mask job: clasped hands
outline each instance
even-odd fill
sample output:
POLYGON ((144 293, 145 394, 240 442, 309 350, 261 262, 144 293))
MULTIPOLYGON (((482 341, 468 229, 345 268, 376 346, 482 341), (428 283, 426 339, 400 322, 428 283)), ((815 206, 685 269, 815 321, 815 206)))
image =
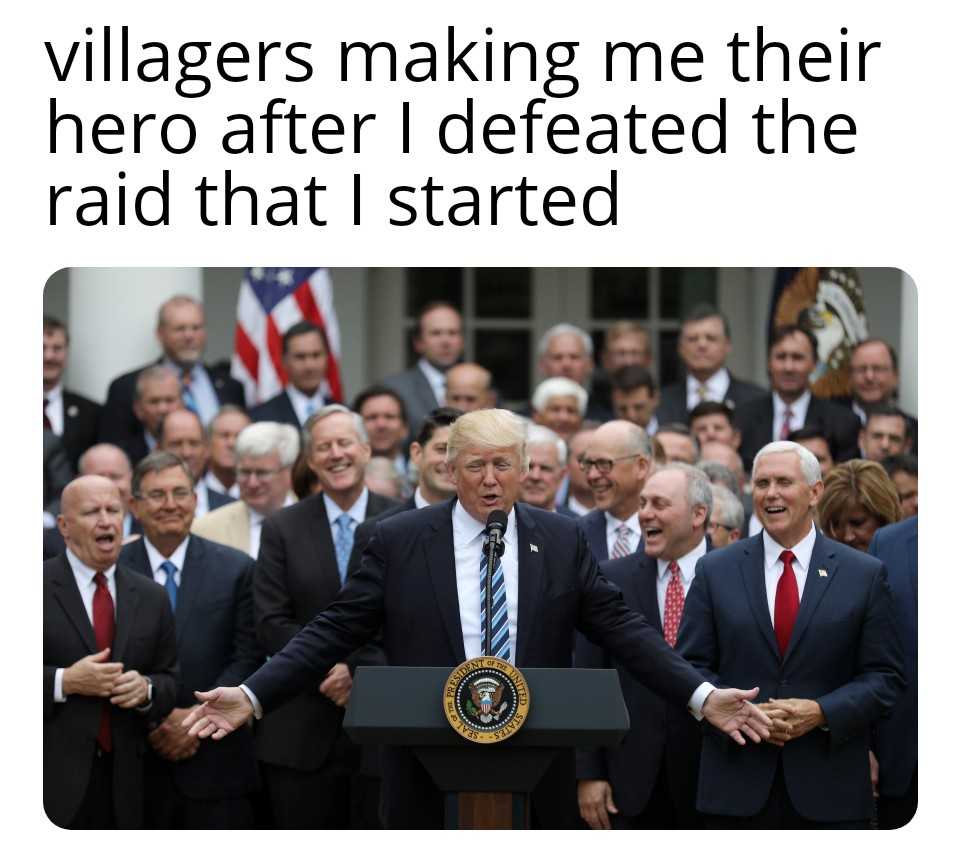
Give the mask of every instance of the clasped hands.
POLYGON ((122 663, 107 661, 110 651, 109 647, 99 652, 83 658, 64 670, 62 680, 62 688, 64 695, 79 695, 109 698, 110 703, 124 709, 136 708, 144 705, 147 701, 149 683, 137 670, 124 671, 122 663))
POLYGON ((199 738, 190 735, 183 723, 185 719, 197 706, 185 708, 175 708, 170 713, 157 727, 148 734, 148 741, 155 752, 160 756, 168 761, 175 762, 187 759, 195 755, 199 747, 200 742, 199 738))
POLYGON ((787 741, 799 738, 814 729, 823 726, 826 722, 820 706, 815 700, 793 698, 781 699, 773 698, 756 706, 771 719, 772 725, 767 741, 782 748, 787 741))

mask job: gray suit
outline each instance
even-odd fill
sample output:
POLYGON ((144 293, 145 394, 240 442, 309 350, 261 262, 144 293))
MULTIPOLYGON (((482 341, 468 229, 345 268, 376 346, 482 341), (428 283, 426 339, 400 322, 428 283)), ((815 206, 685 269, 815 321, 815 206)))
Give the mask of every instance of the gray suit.
POLYGON ((415 438, 424 419, 429 412, 440 407, 428 380, 419 367, 415 366, 406 371, 384 379, 383 384, 396 392, 404 402, 410 436, 415 438))

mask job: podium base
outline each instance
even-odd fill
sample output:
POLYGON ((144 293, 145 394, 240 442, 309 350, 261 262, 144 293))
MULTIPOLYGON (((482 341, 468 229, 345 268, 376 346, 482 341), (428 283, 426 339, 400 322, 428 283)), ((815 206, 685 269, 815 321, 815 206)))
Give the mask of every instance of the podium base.
POLYGON ((461 792, 445 794, 445 828, 465 830, 499 830, 526 829, 530 827, 529 796, 524 793, 490 792, 461 792))

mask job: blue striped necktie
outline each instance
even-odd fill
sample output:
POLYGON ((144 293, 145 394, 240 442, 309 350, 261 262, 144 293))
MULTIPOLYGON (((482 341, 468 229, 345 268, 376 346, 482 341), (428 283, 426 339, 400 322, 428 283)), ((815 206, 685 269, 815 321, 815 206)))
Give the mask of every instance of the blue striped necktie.
MULTIPOLYGON (((497 558, 492 577, 491 589, 492 593, 491 654, 505 660, 510 660, 509 629, 506 596, 506 586, 501 559, 497 558)), ((481 626, 482 645, 486 637, 486 602, 487 550, 484 545, 480 564, 481 626)), ((485 645, 482 655, 488 651, 485 645)))
POLYGON ((166 560, 161 563, 159 568, 166 573, 165 589, 168 595, 172 609, 175 613, 176 608, 178 588, 175 577, 178 568, 169 560, 166 560))
POLYGON ((334 520, 337 528, 335 536, 335 552, 339 575, 342 585, 345 580, 349 560, 353 545, 353 520, 347 513, 343 513, 334 520))

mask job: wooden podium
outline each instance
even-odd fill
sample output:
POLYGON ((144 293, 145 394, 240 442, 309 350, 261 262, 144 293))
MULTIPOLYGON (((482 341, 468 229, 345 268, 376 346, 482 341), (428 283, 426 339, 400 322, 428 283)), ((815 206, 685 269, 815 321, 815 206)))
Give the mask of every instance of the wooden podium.
POLYGON ((476 744, 458 735, 445 718, 443 700, 444 688, 452 667, 359 667, 355 673, 350 699, 343 725, 350 738, 359 744, 388 745, 410 748, 445 796, 445 828, 492 829, 528 828, 530 823, 530 794, 561 749, 618 745, 630 726, 616 670, 529 668, 522 670, 530 691, 530 709, 526 722, 516 734, 497 744, 476 744))

